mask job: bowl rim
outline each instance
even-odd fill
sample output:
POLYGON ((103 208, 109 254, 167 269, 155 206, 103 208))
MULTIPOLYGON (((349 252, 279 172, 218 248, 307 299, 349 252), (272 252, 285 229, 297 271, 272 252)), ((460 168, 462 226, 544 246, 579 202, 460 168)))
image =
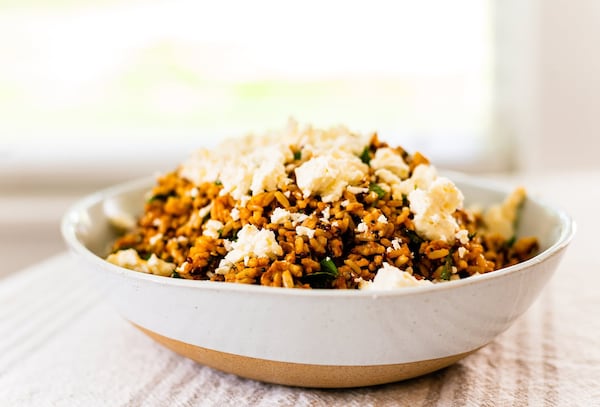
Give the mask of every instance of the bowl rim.
MULTIPOLYGON (((576 223, 563 209, 548 203, 537 197, 533 198, 528 195, 527 199, 534 201, 557 215, 562 229, 560 235, 552 245, 532 258, 523 262, 488 273, 442 283, 393 289, 347 290, 325 289, 294 289, 245 284, 229 284, 204 280, 190 280, 173 278, 143 273, 112 264, 91 251, 76 236, 76 226, 80 218, 79 214, 96 204, 129 191, 147 186, 149 191, 156 176, 139 178, 99 190, 82 198, 69 207, 62 218, 60 227, 63 238, 71 251, 97 267, 123 277, 155 284, 203 290, 218 290, 252 294, 343 298, 370 297, 389 297, 417 295, 430 292, 437 292, 490 281, 514 274, 539 264, 560 253, 571 241, 576 231, 576 223)), ((509 190, 506 186, 494 181, 457 172, 443 171, 442 176, 449 176, 454 183, 467 183, 471 186, 509 194, 509 190)))

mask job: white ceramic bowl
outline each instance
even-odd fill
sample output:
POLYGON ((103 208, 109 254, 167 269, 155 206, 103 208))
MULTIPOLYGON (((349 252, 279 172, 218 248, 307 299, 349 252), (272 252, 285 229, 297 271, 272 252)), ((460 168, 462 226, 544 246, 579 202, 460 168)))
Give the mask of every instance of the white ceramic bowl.
MULTIPOLYGON (((135 326, 162 344, 181 354, 212 367, 248 378, 289 385, 316 387, 352 387, 387 383, 421 375, 449 365, 481 348, 510 326, 531 304, 551 277, 574 232, 574 223, 564 212, 530 197, 523 206, 518 234, 538 236, 542 252, 529 261, 491 273, 462 280, 433 285, 379 292, 354 290, 302 290, 166 278, 132 271, 110 264, 103 259, 116 236, 106 216, 107 208, 117 207, 131 214, 139 214, 143 207, 144 197, 155 180, 146 179, 105 190, 83 199, 65 214, 62 225, 64 238, 84 270, 99 281, 120 313, 135 326)), ((463 192, 468 203, 487 205, 501 201, 508 191, 491 186, 487 183, 454 174, 452 178, 463 192)))

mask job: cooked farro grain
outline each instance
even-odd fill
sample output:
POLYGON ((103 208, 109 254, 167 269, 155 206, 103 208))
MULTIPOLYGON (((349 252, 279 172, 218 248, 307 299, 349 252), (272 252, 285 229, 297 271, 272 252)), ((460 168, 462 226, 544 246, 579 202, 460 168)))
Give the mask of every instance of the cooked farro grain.
POLYGON ((224 145, 213 151, 202 150, 176 170, 159 178, 135 227, 116 241, 108 261, 139 271, 181 278, 232 282, 292 288, 383 288, 454 280, 493 271, 528 259, 539 249, 535 237, 515 238, 513 226, 519 207, 526 195, 520 188, 504 202, 484 213, 475 213, 462 207, 462 195, 450 180, 440 176, 421 153, 410 154, 400 147, 391 148, 374 134, 367 138, 352 133, 343 127, 321 130, 290 123, 286 129, 262 139, 266 145, 261 147, 259 137, 224 145))

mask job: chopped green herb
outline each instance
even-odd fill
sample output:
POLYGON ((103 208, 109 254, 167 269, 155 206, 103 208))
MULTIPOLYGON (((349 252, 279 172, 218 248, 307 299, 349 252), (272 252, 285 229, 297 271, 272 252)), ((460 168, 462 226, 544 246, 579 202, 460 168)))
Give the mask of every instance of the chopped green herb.
POLYGON ((331 283, 335 277, 328 273, 324 272, 315 272, 310 274, 304 275, 301 279, 302 282, 308 284, 313 288, 331 288, 331 283))
POLYGON ((300 151, 295 151, 293 156, 294 158, 294 160, 300 160, 302 157, 302 152, 300 151))
POLYGON ((408 196, 407 195, 403 193, 402 196, 402 205, 406 207, 407 206, 409 206, 408 196))
POLYGON ((468 234, 468 239, 471 240, 475 238, 477 234, 476 232, 473 232, 468 234))
POLYGON ((360 155, 360 158, 362 162, 368 165, 369 165, 371 159, 370 154, 369 146, 365 146, 365 147, 360 155))
POLYGON ((320 262, 321 267, 321 271, 311 273, 304 276, 300 279, 305 283, 308 283, 311 287, 316 288, 326 288, 330 287, 333 280, 339 276, 338 270, 331 258, 327 257, 320 262))
POLYGON ((515 243, 517 239, 516 235, 514 235, 504 243, 505 248, 510 249, 515 243))
POLYGON ((172 278, 180 278, 180 279, 182 278, 178 272, 177 271, 173 271, 171 275, 172 278))
POLYGON ((414 231, 409 229, 405 229, 404 232, 409 238, 410 242, 411 243, 416 246, 417 250, 417 252, 424 240, 414 231))
POLYGON ((154 195, 150 198, 149 198, 147 202, 150 203, 157 201, 166 202, 169 197, 176 196, 176 194, 174 191, 170 191, 170 192, 162 194, 158 194, 154 195))
POLYGON ((339 274, 338 270, 331 258, 327 257, 320 262, 321 268, 321 272, 324 272, 329 274, 333 276, 333 277, 337 277, 339 274))
POLYGON ((449 280, 451 276, 452 272, 452 268, 453 264, 452 259, 452 253, 449 253, 446 257, 445 263, 442 270, 440 274, 440 278, 444 280, 449 280))
POLYGON ((222 185, 222 182, 220 180, 216 180, 214 183, 215 185, 220 186, 222 185))
POLYGON ((379 199, 381 199, 385 196, 386 192, 377 184, 375 183, 371 183, 369 186, 369 190, 372 191, 373 191, 377 194, 379 199))

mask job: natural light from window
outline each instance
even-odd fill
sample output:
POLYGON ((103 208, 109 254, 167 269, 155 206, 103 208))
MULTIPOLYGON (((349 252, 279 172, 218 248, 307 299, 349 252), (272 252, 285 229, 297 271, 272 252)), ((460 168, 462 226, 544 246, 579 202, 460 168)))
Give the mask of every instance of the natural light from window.
POLYGON ((271 0, 203 2, 185 1, 31 1, 0 2, 0 132, 10 154, 20 154, 34 142, 53 152, 68 150, 92 157, 118 150, 115 146, 123 145, 160 153, 156 146, 194 147, 217 142, 218 138, 283 126, 289 117, 319 125, 345 124, 360 131, 378 130, 387 138, 409 147, 433 150, 434 154, 466 149, 474 150, 491 137, 492 93, 492 35, 490 3, 470 0, 376 1, 367 2, 309 1, 290 3, 271 0))

